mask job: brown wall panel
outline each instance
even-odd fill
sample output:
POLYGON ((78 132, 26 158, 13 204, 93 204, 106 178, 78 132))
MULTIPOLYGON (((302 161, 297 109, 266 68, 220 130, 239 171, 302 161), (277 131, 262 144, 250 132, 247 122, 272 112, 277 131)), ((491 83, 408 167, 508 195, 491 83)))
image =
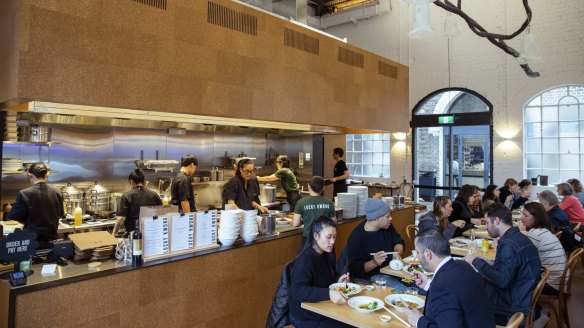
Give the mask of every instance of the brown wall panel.
MULTIPOLYGON (((12 0, 16 4, 21 3, 23 9, 19 17, 22 22, 17 56, 20 61, 18 76, 0 76, 0 85, 19 85, 17 97, 66 103, 280 121, 391 131, 406 131, 408 124, 408 71, 407 67, 288 22, 227 0, 212 1, 248 17, 255 17, 257 24, 257 36, 207 22, 208 1, 168 0, 166 11, 135 2, 107 0, 81 1, 72 6, 67 2, 36 0, 12 0), (318 55, 284 45, 284 32, 286 28, 303 40, 318 40, 318 55), (398 79, 378 74, 379 60, 398 67, 398 79), (363 57, 362 68, 339 62, 339 46, 347 50, 349 60, 363 57)), ((0 97, 0 103, 15 97, 11 93, 0 97)))

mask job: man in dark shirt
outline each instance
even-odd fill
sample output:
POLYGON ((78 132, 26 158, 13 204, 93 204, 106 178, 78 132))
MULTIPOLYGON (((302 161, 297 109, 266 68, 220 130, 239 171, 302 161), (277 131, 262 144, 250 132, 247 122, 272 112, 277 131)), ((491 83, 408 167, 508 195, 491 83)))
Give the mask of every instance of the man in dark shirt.
POLYGON ((128 178, 132 189, 124 194, 121 199, 121 203, 117 215, 117 221, 124 223, 125 229, 128 232, 136 229, 136 222, 139 218, 140 210, 140 206, 153 206, 162 205, 162 201, 157 193, 148 189, 143 186, 145 180, 144 175, 141 169, 136 169, 131 172, 128 178))
POLYGON ((540 271, 541 263, 537 249, 529 238, 519 231, 517 227, 513 228, 511 210, 501 204, 492 204, 487 210, 485 216, 487 223, 487 231, 492 238, 500 237, 497 248, 496 258, 493 264, 489 263, 484 259, 471 255, 464 256, 465 261, 474 266, 483 277, 487 279, 486 290, 494 308, 495 320, 498 325, 505 325, 510 317, 517 312, 522 312, 527 316, 531 310, 531 301, 533 290, 540 279, 541 275, 540 271))
POLYGON ((349 171, 346 164, 342 158, 344 154, 344 150, 341 148, 335 148, 333 151, 333 157, 336 162, 334 167, 333 178, 330 178, 329 181, 334 184, 333 197, 334 197, 339 193, 343 192, 347 192, 348 189, 346 184, 346 180, 350 175, 349 171))
POLYGON ((195 205, 194 192, 192 184, 192 178, 198 166, 198 161, 196 157, 190 154, 182 157, 181 160, 181 167, 180 172, 178 172, 171 186, 171 198, 172 196, 171 204, 178 206, 181 213, 187 213, 194 212, 196 209, 195 205))
POLYGON ((48 170, 44 163, 35 163, 30 166, 27 174, 29 182, 34 186, 21 190, 17 195, 16 200, 7 218, 9 220, 15 220, 24 224, 24 229, 32 231, 37 233, 38 248, 43 249, 48 247, 48 242, 57 239, 57 234, 59 219, 64 217, 63 197, 60 191, 46 184, 48 170))
POLYGON ((397 279, 386 275, 380 274, 380 268, 388 265, 391 258, 384 252, 398 252, 392 256, 395 259, 401 259, 401 254, 403 253, 404 241, 391 224, 392 220, 389 207, 386 202, 378 199, 367 199, 365 205, 366 220, 355 227, 350 236, 347 243, 347 255, 349 272, 353 278, 370 279, 381 279, 385 280, 389 287, 398 287, 405 288, 397 279))

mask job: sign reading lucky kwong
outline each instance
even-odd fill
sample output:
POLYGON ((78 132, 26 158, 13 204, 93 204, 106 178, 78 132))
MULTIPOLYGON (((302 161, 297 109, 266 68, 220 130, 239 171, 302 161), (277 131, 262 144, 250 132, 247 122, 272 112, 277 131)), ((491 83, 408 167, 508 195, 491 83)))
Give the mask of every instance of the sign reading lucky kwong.
POLYGON ((33 232, 16 229, 14 233, 10 234, 5 238, 0 240, 0 261, 7 262, 16 262, 25 260, 29 260, 31 256, 35 254, 38 243, 36 239, 37 238, 37 234, 33 232))

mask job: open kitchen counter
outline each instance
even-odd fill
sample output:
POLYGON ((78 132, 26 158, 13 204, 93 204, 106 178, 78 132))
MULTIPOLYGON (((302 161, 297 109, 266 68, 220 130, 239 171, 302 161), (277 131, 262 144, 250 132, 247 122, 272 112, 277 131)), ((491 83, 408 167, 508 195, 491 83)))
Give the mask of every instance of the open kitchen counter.
MULTIPOLYGON (((40 276, 41 265, 33 265, 34 275, 30 276, 26 286, 13 288, 5 281, 0 281, 0 327, 52 327, 75 326, 92 327, 115 326, 132 326, 140 322, 152 326, 192 326, 195 321, 198 325, 256 327, 264 325, 283 266, 297 255, 302 246, 302 230, 297 228, 274 236, 262 236, 250 244, 239 240, 232 246, 216 248, 154 261, 138 266, 121 264, 113 260, 104 261, 100 269, 88 269, 86 262, 59 267, 56 275, 48 277, 40 276)), ((393 223, 405 239, 405 226, 414 222, 414 207, 406 207, 392 212, 393 223)), ((363 218, 344 220, 338 224, 336 252, 340 254, 352 230, 363 218)))

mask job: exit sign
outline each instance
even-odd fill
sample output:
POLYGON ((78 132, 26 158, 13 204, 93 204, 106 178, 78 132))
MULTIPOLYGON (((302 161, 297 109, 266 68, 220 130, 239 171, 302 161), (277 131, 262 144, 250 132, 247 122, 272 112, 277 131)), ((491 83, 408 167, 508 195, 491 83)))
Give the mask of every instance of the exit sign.
POLYGON ((438 119, 438 123, 441 124, 453 124, 454 122, 454 116, 439 116, 438 119))

